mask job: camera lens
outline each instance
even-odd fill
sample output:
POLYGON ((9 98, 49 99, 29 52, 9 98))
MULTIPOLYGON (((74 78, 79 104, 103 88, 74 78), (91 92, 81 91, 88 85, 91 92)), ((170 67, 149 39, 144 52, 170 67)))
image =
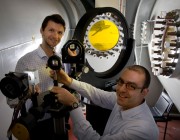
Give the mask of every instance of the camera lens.
POLYGON ((62 67, 61 64, 61 58, 59 56, 55 55, 54 55, 50 57, 49 58, 47 63, 49 68, 50 67, 52 70, 58 70, 62 67))

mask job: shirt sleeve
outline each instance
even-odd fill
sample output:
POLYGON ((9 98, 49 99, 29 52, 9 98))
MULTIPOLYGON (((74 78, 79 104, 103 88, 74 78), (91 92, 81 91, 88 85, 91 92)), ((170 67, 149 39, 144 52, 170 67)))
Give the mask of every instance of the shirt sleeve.
POLYGON ((75 135, 78 139, 79 140, 88 140, 90 138, 93 140, 95 140, 100 139, 100 135, 93 129, 91 125, 86 119, 83 113, 81 108, 80 107, 76 109, 75 109, 70 112, 70 115, 72 120, 73 126, 73 130, 75 135))
POLYGON ((70 88, 74 89, 75 90, 80 94, 90 100, 95 104, 101 107, 112 110, 114 106, 117 101, 116 100, 116 93, 114 92, 110 92, 99 89, 87 83, 75 80, 76 79, 73 79, 72 84, 71 83, 70 88))
POLYGON ((24 59, 20 58, 17 63, 16 65, 15 72, 20 72, 20 73, 24 72, 24 71, 26 68, 26 63, 22 60, 24 59))
POLYGON ((154 133, 154 127, 148 127, 151 126, 151 123, 146 121, 140 120, 133 122, 129 123, 128 127, 124 130, 122 131, 120 127, 120 125, 116 132, 109 132, 102 136, 95 131, 91 125, 86 119, 80 107, 71 111, 70 114, 72 120, 73 126, 74 135, 76 136, 78 140, 116 140, 120 139, 121 140, 153 140, 157 140, 158 136, 159 135, 152 135, 156 133, 154 133), (141 123, 143 124, 143 128, 141 125, 138 124, 141 123))

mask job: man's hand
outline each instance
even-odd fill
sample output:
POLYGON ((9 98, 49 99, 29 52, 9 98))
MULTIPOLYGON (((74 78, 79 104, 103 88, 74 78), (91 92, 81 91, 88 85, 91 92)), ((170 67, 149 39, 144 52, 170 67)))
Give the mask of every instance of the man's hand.
POLYGON ((59 102, 67 106, 72 106, 74 102, 78 103, 78 101, 74 95, 69 92, 69 91, 64 88, 54 86, 51 90, 52 94, 53 92, 57 98, 59 102))
MULTIPOLYGON (((35 85, 33 90, 31 85, 30 87, 29 85, 29 90, 27 94, 29 98, 32 94, 33 94, 37 93, 35 94, 39 95, 41 91, 40 90, 39 85, 35 85)), ((17 98, 13 99, 7 98, 7 104, 8 104, 10 108, 14 108, 18 106, 17 105, 19 104, 19 99, 17 98)))
POLYGON ((68 54, 71 56, 77 56, 77 54, 76 50, 72 50, 68 48, 68 54))
POLYGON ((34 86, 29 86, 29 90, 28 93, 30 97, 33 93, 34 94, 39 95, 41 92, 39 85, 38 84, 34 86))
POLYGON ((18 105, 19 101, 19 99, 17 98, 13 99, 7 98, 7 104, 8 104, 10 108, 14 108, 18 105))

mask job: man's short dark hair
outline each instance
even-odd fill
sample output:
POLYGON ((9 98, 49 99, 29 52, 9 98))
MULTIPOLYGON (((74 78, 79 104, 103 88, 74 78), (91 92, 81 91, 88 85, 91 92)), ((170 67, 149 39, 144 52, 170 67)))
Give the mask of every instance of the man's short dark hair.
POLYGON ((50 15, 46 17, 45 18, 42 23, 41 27, 43 31, 44 31, 44 30, 46 27, 49 21, 52 21, 58 24, 64 25, 63 26, 65 31, 65 22, 63 18, 58 14, 53 14, 51 15, 50 15))
POLYGON ((124 69, 126 69, 135 71, 139 72, 137 71, 142 72, 143 72, 145 76, 145 79, 143 88, 148 88, 150 84, 151 78, 149 71, 144 67, 140 65, 131 65, 133 66, 129 66, 124 69))

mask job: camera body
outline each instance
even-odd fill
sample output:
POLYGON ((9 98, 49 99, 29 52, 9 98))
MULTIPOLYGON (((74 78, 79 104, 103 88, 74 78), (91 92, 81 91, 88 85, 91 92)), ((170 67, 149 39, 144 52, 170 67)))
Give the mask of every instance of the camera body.
POLYGON ((30 71, 24 71, 24 73, 14 72, 10 72, 7 74, 5 74, 5 76, 0 82, 0 88, 2 92, 6 97, 10 99, 14 99, 16 98, 21 99, 27 95, 29 91, 29 87, 32 85, 35 85, 39 83, 39 79, 38 72, 37 70, 32 70, 30 71))
POLYGON ((18 98, 20 99, 27 95, 28 91, 29 91, 29 87, 28 74, 24 73, 10 72, 9 73, 4 75, 6 76, 1 80, 0 84, 0 88, 3 94, 8 98, 13 99, 18 98))

